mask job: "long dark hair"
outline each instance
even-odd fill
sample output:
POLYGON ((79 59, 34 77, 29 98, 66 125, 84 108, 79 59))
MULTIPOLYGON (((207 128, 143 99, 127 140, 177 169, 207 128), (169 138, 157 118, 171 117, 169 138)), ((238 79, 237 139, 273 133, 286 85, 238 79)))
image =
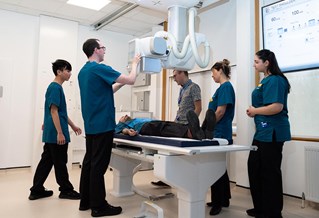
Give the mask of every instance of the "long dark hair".
POLYGON ((267 61, 269 62, 268 68, 269 72, 273 75, 278 75, 282 77, 287 81, 288 87, 288 94, 290 91, 291 87, 289 82, 287 78, 282 72, 279 67, 275 54, 271 51, 267 49, 263 49, 257 52, 256 51, 256 56, 264 62, 267 61))

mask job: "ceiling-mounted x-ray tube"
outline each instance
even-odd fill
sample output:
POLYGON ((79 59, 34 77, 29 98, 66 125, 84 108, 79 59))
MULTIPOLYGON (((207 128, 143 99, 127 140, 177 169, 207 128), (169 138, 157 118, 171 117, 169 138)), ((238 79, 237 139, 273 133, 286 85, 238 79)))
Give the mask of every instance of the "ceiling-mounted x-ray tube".
POLYGON ((165 69, 192 70, 196 62, 199 67, 204 68, 208 66, 210 55, 210 47, 204 34, 199 33, 195 33, 195 23, 196 9, 192 8, 188 11, 188 20, 187 18, 187 10, 184 6, 169 6, 169 28, 168 32, 162 31, 157 32, 150 41, 142 39, 135 39, 130 42, 130 55, 139 52, 142 56, 142 62, 140 72, 149 73, 160 73, 160 66, 165 69), (198 48, 203 43, 205 47, 204 62, 199 55, 198 48), (161 51, 162 52, 149 52, 148 46, 161 51), (164 45, 167 49, 163 52, 164 45), (189 24, 187 26, 187 19, 189 24), (188 30, 188 36, 186 34, 188 30))
POLYGON ((197 13, 195 8, 191 8, 190 10, 189 8, 189 33, 192 50, 197 64, 199 66, 202 68, 204 68, 208 66, 210 55, 210 46, 206 39, 206 37, 202 34, 200 35, 196 34, 195 36, 195 17, 197 13), (197 46, 197 44, 202 44, 200 43, 204 43, 205 49, 205 58, 204 63, 199 56, 197 46), (197 39, 197 43, 196 45, 196 41, 197 39))

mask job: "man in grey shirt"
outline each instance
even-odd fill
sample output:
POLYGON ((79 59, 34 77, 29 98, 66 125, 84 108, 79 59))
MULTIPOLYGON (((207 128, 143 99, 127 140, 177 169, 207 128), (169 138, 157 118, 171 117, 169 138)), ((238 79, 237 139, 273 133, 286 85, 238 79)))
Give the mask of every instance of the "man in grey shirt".
MULTIPOLYGON (((199 116, 201 112, 202 108, 201 97, 201 90, 199 86, 190 79, 189 79, 187 71, 183 71, 175 70, 173 72, 173 76, 174 80, 177 84, 181 86, 178 99, 178 107, 179 107, 176 115, 175 122, 183 124, 188 124, 187 118, 186 116, 187 112, 193 110, 197 116, 199 116)), ((157 181, 159 182, 152 182, 150 183, 156 186, 164 186, 168 187, 170 186, 161 181, 157 181)))
POLYGON ((193 110, 197 115, 198 117, 201 112, 202 108, 201 99, 201 90, 199 86, 190 79, 189 79, 187 71, 182 71, 174 70, 173 74, 174 80, 177 84, 181 86, 178 99, 178 110, 176 115, 175 122, 180 123, 187 124, 187 122, 186 115, 188 111, 193 110))

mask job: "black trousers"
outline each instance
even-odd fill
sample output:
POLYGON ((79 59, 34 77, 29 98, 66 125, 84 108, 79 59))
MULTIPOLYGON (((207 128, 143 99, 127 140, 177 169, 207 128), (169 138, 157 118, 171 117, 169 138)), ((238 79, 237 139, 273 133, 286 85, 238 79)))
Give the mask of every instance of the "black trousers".
POLYGON ((30 188, 31 192, 41 192, 45 190, 44 186, 43 186, 53 166, 54 166, 56 180, 60 187, 58 188, 62 192, 66 192, 74 189, 72 185, 69 180, 69 177, 66 164, 67 164, 67 157, 68 143, 61 145, 48 143, 44 143, 43 152, 41 156, 41 159, 36 169, 33 181, 33 186, 30 188))
POLYGON ((259 148, 255 151, 250 151, 248 162, 248 173, 250 185, 250 189, 252 197, 254 207, 257 212, 267 217, 278 218, 282 218, 281 212, 283 208, 283 196, 282 179, 281 168, 282 156, 283 142, 276 142, 274 139, 273 142, 262 142, 255 140, 251 143, 259 148))
POLYGON ((108 167, 110 160, 113 143, 113 135, 114 131, 108 131, 108 132, 97 134, 86 134, 86 152, 83 160, 81 173, 80 184, 80 191, 81 197, 80 206, 89 206, 93 209, 99 209, 104 207, 106 200, 105 201, 106 193, 104 175, 108 167))
MULTIPOLYGON (((219 178, 211 187, 211 201, 214 205, 219 206, 228 205, 229 201, 230 197, 231 199, 230 183, 228 174, 226 169, 226 171, 221 178, 219 178)), ((227 141, 229 145, 233 144, 233 140, 231 139, 227 141)))
POLYGON ((148 122, 143 125, 140 131, 140 134, 145 135, 159 136, 168 137, 173 137, 188 138, 187 134, 188 130, 188 125, 186 125, 174 122, 166 121, 150 121, 152 122, 148 122))
POLYGON ((231 197, 230 186, 229 175, 228 177, 227 169, 226 171, 221 178, 219 178, 211 187, 211 200, 212 204, 217 206, 228 205, 228 202, 231 197))

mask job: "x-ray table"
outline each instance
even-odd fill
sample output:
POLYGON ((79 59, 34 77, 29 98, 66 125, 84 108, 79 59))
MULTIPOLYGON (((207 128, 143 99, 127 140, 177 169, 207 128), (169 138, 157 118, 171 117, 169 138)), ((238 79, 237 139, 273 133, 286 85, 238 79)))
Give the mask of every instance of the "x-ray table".
POLYGON ((207 192, 210 186, 222 176, 226 170, 226 153, 233 151, 248 151, 253 149, 253 146, 233 145, 227 145, 227 140, 219 139, 213 139, 219 141, 219 146, 180 147, 165 145, 154 143, 134 141, 118 138, 114 138, 114 143, 127 145, 142 148, 142 152, 133 152, 122 149, 113 148, 113 151, 110 164, 113 170, 113 189, 111 193, 115 196, 126 196, 134 194, 132 190, 133 172, 136 167, 142 162, 150 162, 154 163, 154 175, 162 181, 176 188, 178 201, 178 218, 205 218, 205 201, 207 192))

